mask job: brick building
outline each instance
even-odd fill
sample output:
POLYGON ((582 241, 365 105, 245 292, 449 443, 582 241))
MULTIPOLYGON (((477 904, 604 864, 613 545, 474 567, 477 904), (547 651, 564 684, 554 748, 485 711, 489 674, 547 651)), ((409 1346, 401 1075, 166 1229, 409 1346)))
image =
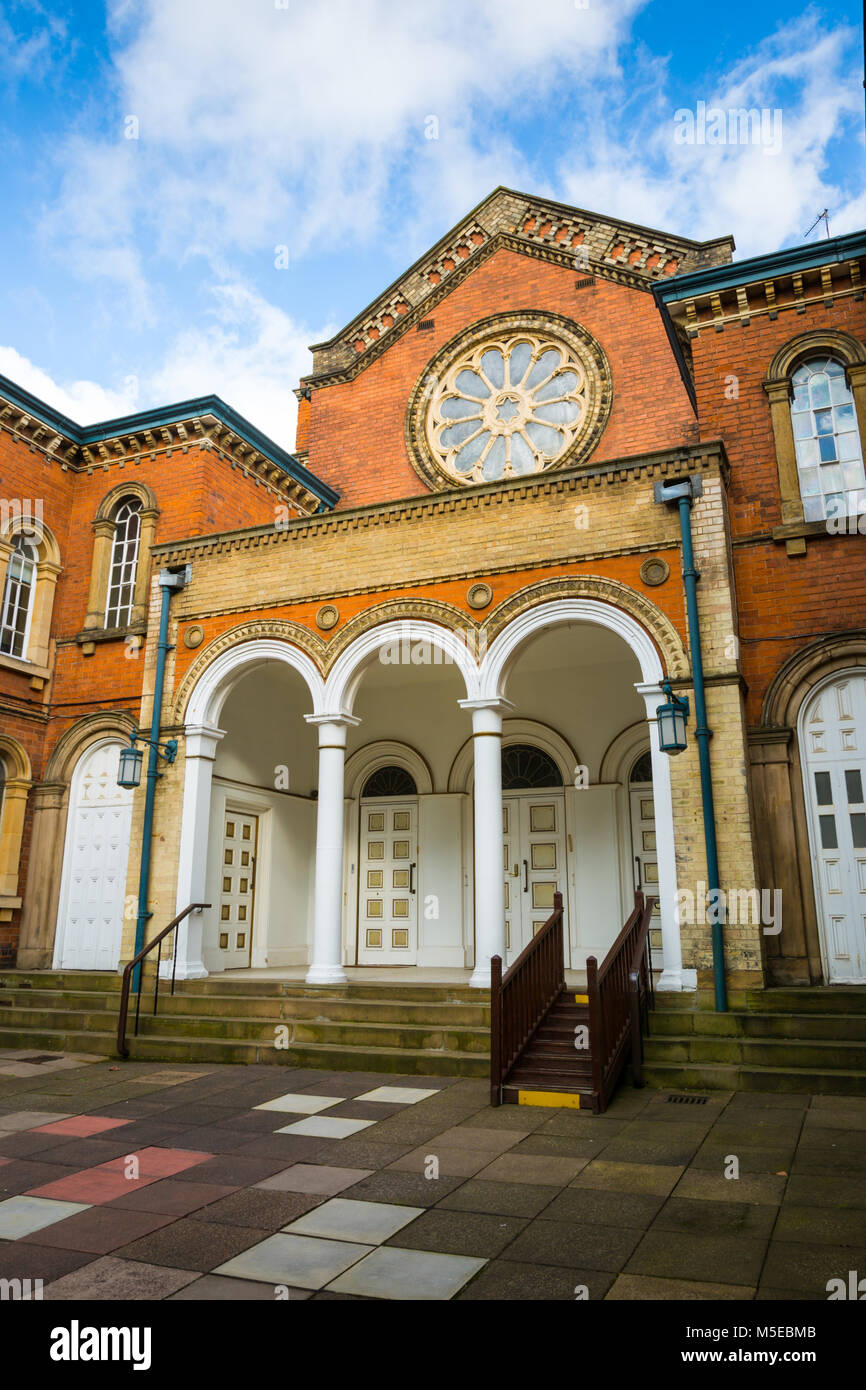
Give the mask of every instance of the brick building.
POLYGON ((723 945, 728 988, 866 981, 866 688, 863 438, 866 431, 866 314, 860 280, 866 233, 733 264, 731 238, 700 243, 499 188, 331 341, 313 347, 313 371, 300 383, 297 449, 290 457, 213 396, 82 429, 7 381, 0 381, 0 587, 4 596, 0 634, 0 953, 23 969, 115 970, 133 954, 146 792, 117 786, 118 754, 133 732, 151 732, 161 612, 169 616, 159 739, 179 745, 156 785, 146 906, 152 932, 192 902, 210 903, 179 930, 178 977, 268 969, 335 986, 349 969, 402 967, 486 985, 493 954, 513 961, 563 893, 566 966, 577 971, 612 945, 640 886, 661 899, 650 937, 661 988, 677 992, 710 983, 705 824, 693 721, 681 756, 661 751, 656 720, 664 679, 695 705, 679 514, 656 498, 655 483, 689 478, 720 877, 729 900, 723 945), (176 593, 159 582, 167 573, 184 576, 176 593))

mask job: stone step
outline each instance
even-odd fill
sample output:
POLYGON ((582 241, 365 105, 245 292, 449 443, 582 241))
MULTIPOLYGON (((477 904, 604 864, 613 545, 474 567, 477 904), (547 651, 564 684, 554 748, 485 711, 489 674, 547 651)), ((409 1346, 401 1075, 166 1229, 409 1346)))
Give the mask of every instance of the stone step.
POLYGON ((866 1079, 866 1043, 819 1039, 802 1041, 792 1038, 767 1038, 682 1035, 683 1036, 651 1037, 645 1040, 645 1055, 648 1061, 707 1064, 741 1064, 794 1069, 799 1068, 826 1071, 836 1069, 853 1072, 861 1069, 866 1079))
MULTIPOLYGON (((183 1015, 204 1018, 326 1019, 332 1021, 349 1021, 440 1025, 452 1027, 489 1028, 490 1005, 458 1002, 407 1002, 394 999, 380 1000, 245 995, 241 993, 196 995, 177 993, 172 997, 169 987, 160 987, 158 1011, 160 1015, 183 1015)), ((32 1008, 37 1009, 72 1008, 91 1012, 100 1008, 117 1014, 120 998, 115 992, 8 988, 0 991, 0 1018, 6 1009, 32 1008)), ((141 1012, 152 1011, 153 995, 147 990, 142 993, 141 1012)), ((134 994, 129 1007, 135 1010, 134 994)))
POLYGON ((412 1049, 427 1049, 489 1054, 489 1030, 449 1029, 399 1023, 337 1022, 325 1019, 319 1020, 240 1018, 216 1019, 197 1016, 152 1015, 142 1012, 140 1019, 140 1032, 147 1036, 157 1034, 167 1037, 195 1037, 221 1039, 245 1039, 273 1046, 278 1029, 294 1044, 325 1043, 332 1045, 379 1046, 412 1049))
POLYGON ((644 1080, 650 1086, 661 1089, 696 1091, 720 1090, 762 1091, 795 1094, 829 1094, 866 1096, 866 1073, 861 1071, 847 1072, 840 1070, 823 1071, 809 1068, 786 1068, 739 1065, 715 1065, 653 1061, 648 1060, 643 1069, 644 1080))
POLYGON ((761 1013, 774 1012, 789 1014, 866 1014, 866 986, 839 986, 791 988, 776 988, 746 991, 746 1005, 749 1010, 761 1013))
POLYGON ((120 991, 122 976, 114 972, 64 971, 27 971, 5 970, 0 972, 0 994, 5 987, 29 988, 34 990, 45 989, 62 989, 107 992, 120 991))
MULTIPOLYGON (((128 1038, 131 1059, 200 1062, 218 1064, 229 1063, 304 1066, 342 1071, 370 1070, 409 1075, 421 1075, 486 1077, 490 1073, 488 1056, 447 1050, 413 1049, 308 1043, 291 1046, 284 1050, 258 1041, 202 1038, 186 1035, 179 1037, 140 1034, 128 1038)), ((107 1056, 115 1056, 115 1034, 34 1028, 0 1029, 0 1047, 52 1051, 69 1051, 107 1056)))
POLYGON ((682 1036, 687 1033, 718 1037, 770 1037, 799 1039, 824 1039, 846 1041, 866 1040, 866 1014, 794 1014, 772 1013, 765 1014, 733 1012, 721 1013, 698 1011, 686 1014, 678 1011, 657 1011, 650 1014, 650 1034, 657 1037, 682 1036))

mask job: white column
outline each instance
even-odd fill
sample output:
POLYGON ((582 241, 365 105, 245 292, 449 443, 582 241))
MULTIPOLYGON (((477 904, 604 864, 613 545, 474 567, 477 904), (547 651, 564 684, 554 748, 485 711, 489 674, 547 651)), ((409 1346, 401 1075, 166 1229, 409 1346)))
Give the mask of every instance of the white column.
MULTIPOLYGON (((188 725, 185 730, 185 773, 180 841, 176 912, 180 912, 192 902, 207 902, 206 870, 207 866, 213 768, 217 746, 226 733, 211 725, 188 725)), ((204 979, 209 974, 203 963, 203 932, 206 915, 200 911, 189 915, 179 927, 177 958, 177 979, 204 979)))
POLYGON ((490 988, 491 957, 498 954, 505 963, 505 922, 501 756, 503 715, 513 707, 510 702, 496 698, 459 701, 461 707, 472 712, 474 749, 474 845, 475 967, 469 983, 475 988, 490 988))
POLYGON ((692 987, 683 977, 681 940, 677 904, 677 877, 669 755, 660 749, 656 713, 658 706, 666 701, 666 696, 658 684, 637 684, 635 688, 645 701, 650 734, 659 890, 663 954, 663 971, 655 987, 660 990, 677 991, 692 987))
POLYGON ((311 963, 305 979, 308 984, 344 984, 347 979, 342 963, 344 788, 345 754, 348 728, 359 724, 359 720, 346 715, 320 716, 305 716, 307 722, 319 726, 318 792, 313 945, 311 963))

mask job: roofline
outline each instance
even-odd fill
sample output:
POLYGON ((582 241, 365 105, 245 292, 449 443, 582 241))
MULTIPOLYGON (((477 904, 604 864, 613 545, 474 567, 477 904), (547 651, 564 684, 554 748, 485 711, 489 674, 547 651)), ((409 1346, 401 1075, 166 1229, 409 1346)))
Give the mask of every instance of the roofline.
POLYGON ((448 246, 456 233, 498 195, 503 194, 587 218, 609 222, 655 238, 666 238, 694 248, 730 245, 733 252, 736 248, 732 234, 701 241, 575 206, 542 196, 498 185, 477 204, 466 213, 414 262, 400 273, 395 280, 380 292, 330 339, 310 345, 310 352, 325 349, 339 343, 355 325, 364 322, 379 302, 398 290, 405 280, 435 256, 437 251, 448 246))
POLYGON ((133 414, 114 418, 87 426, 80 425, 12 381, 0 373, 0 396, 29 414, 35 415, 59 434, 84 447, 125 434, 179 423, 209 414, 243 438, 249 444, 328 507, 334 507, 339 499, 339 494, 302 465, 294 456, 273 441, 217 396, 212 394, 133 414))
POLYGON ((689 298, 784 274, 788 274, 846 261, 859 256, 866 256, 866 229, 802 246, 791 247, 777 252, 679 276, 675 275, 664 281, 653 284, 652 291, 658 303, 671 304, 689 298))

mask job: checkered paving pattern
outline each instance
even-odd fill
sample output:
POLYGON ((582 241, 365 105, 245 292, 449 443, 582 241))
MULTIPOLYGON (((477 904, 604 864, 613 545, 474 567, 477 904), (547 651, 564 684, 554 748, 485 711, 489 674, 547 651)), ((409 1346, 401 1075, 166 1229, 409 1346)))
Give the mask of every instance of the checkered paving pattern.
POLYGON ((0 1053, 0 1278, 41 1279, 45 1300, 243 1300, 369 1298, 384 1300, 664 1299, 826 1299, 826 1281, 866 1268, 866 1099, 717 1093, 700 1106, 668 1104, 666 1095, 624 1087, 605 1116, 533 1107, 489 1108, 484 1081, 329 1073, 280 1067, 199 1067, 101 1061, 54 1068, 51 1074, 3 1073, 0 1053), (731 1154, 739 1158, 739 1178, 723 1176, 731 1154))

